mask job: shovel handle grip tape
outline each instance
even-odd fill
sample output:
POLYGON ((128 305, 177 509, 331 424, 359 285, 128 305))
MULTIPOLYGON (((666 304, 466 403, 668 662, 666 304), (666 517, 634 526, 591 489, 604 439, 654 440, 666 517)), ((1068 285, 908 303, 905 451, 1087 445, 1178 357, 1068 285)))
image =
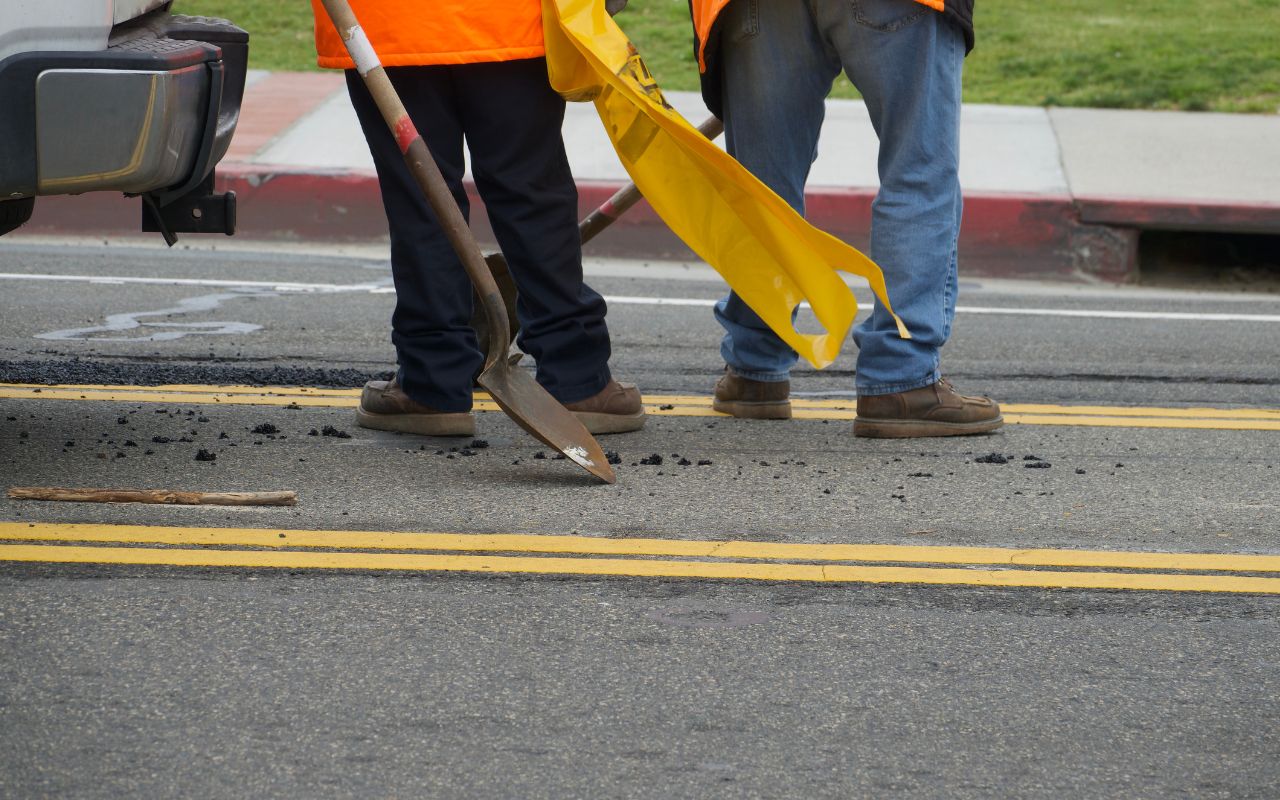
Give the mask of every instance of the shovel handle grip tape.
POLYGON ((610 225, 641 198, 641 193, 633 182, 619 190, 610 198, 581 221, 579 225, 580 243, 585 244, 610 225))
POLYGON ((359 25, 353 25, 342 34, 343 40, 359 74, 363 76, 382 65, 367 36, 359 25))
POLYGON ((421 137, 410 117, 406 114, 395 121, 392 127, 393 133, 402 155, 407 155, 410 148, 415 140, 421 137))

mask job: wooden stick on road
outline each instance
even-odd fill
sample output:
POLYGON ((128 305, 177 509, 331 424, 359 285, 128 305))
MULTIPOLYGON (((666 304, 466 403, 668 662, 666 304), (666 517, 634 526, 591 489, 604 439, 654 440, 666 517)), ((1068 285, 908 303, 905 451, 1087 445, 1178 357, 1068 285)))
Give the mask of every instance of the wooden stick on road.
POLYGON ((181 505, 255 506, 292 506, 297 504, 297 493, 292 491, 258 492, 195 492, 185 491, 45 487, 13 487, 8 490, 8 497, 15 499, 75 502, 124 503, 139 503, 181 505))

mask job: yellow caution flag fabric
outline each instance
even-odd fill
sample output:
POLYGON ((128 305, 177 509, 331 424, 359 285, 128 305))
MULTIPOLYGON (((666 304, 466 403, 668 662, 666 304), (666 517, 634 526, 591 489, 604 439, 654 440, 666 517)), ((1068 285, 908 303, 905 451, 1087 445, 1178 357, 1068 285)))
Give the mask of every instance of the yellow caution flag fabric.
MULTIPOLYGON (((732 289, 788 344, 818 369, 833 363, 852 326, 858 308, 854 295, 838 273, 845 272, 864 277, 881 302, 891 311, 882 272, 873 261, 853 247, 812 226, 729 155, 708 140, 670 106, 633 45, 605 10, 604 0, 543 0, 543 23, 549 74, 553 88, 570 101, 593 100, 620 160, 656 213, 692 250, 720 273, 732 289), (825 334, 802 334, 795 329, 791 313, 803 301, 808 301, 825 334)), ((904 324, 894 315, 900 336, 910 338, 904 324)))

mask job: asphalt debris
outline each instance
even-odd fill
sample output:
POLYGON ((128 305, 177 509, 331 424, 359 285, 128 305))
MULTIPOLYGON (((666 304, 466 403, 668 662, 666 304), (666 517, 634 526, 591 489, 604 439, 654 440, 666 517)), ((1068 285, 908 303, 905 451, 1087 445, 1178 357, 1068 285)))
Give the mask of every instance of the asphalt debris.
POLYGON ((275 434, 279 432, 279 429, 274 425, 270 423, 262 423, 251 429, 251 433, 264 435, 275 434))
POLYGON ((339 429, 331 425, 326 425, 321 429, 321 433, 323 436, 343 439, 348 439, 352 438, 350 434, 344 430, 339 429))
POLYGON ((216 461, 218 455, 202 448, 195 454, 194 461, 211 462, 216 461))
POLYGON ((639 463, 645 465, 659 466, 663 464, 663 457, 659 454, 655 453, 641 459, 639 463))
POLYGON ((985 456, 975 457, 974 463, 995 464, 1007 464, 1009 460, 1007 457, 1002 454, 993 452, 985 456))

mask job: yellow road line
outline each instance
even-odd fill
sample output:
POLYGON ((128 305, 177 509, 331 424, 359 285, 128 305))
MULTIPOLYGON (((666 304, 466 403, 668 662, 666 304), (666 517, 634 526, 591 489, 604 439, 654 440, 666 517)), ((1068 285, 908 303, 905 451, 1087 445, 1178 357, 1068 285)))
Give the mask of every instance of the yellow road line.
MULTIPOLYGON (((194 404, 355 408, 360 390, 305 387, 267 387, 196 385, 139 386, 0 384, 0 399, 40 399, 172 404, 194 404)), ((1248 409, 1074 406, 1039 404, 1005 404, 1002 409, 1009 424, 1233 430, 1280 430, 1280 409, 1248 409)), ((644 398, 648 413, 659 416, 700 417, 725 417, 710 408, 710 397, 697 395, 648 395, 644 398)), ((856 415, 851 400, 813 400, 794 398, 793 415, 799 419, 852 420, 856 415)), ((499 410, 486 393, 475 393, 475 408, 479 411, 499 410)))
POLYGON ((725 540, 682 540, 647 538, 612 539, 580 536, 523 534, 467 534, 428 532, 328 531, 273 529, 0 522, 0 541, 42 541, 287 548, 378 549, 668 557, 787 561, 839 561, 1162 570, 1280 572, 1280 556, 1215 553, 1180 553, 893 545, 774 543, 725 540))
POLYGON ((498 573, 722 579, 775 581, 842 582, 1132 590, 1280 594, 1280 578, 1160 574, 856 566, 544 557, 469 556, 332 552, 185 550, 126 547, 86 547, 47 545, 0 545, 0 561, 20 562, 181 566, 188 567, 258 568, 498 573))
MULTIPOLYGON (((1010 413, 1044 415, 1065 415, 1163 417, 1204 419, 1218 418, 1231 419, 1256 419, 1280 421, 1280 409, 1223 409, 1203 407, 1195 408, 1109 406, 1086 405, 1082 406, 1046 404, 1002 404, 1002 409, 1010 413)), ((817 410, 853 410, 857 402, 852 399, 818 400, 792 397, 793 409, 797 408, 817 410)), ((653 395, 646 398, 648 402, 671 404, 677 406, 710 407, 710 397, 703 395, 653 395)))
POLYGON ((1280 420, 1251 419, 1189 419, 1125 416, 1058 416, 1009 413, 1002 413, 1007 424, 1108 427, 1221 430, 1280 431, 1280 420))

